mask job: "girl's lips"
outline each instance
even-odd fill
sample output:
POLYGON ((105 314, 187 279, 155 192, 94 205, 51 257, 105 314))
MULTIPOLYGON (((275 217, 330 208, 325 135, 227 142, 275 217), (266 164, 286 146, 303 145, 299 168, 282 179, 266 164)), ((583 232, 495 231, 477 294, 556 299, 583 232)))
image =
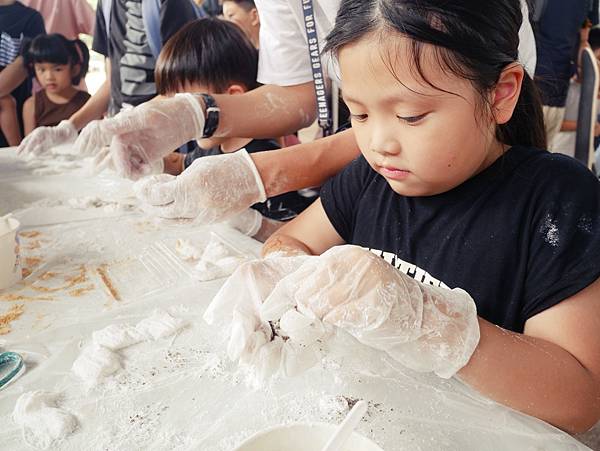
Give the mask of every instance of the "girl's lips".
POLYGON ((381 167, 380 165, 379 170, 380 174, 386 178, 394 180, 404 180, 410 175, 410 171, 400 169, 391 167, 381 167))

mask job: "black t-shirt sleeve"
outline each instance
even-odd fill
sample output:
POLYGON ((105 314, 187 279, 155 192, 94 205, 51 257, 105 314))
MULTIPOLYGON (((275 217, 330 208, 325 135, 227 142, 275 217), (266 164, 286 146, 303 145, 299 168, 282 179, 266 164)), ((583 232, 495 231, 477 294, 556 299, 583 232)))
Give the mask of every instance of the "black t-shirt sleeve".
POLYGON ((30 20, 29 24, 27 28, 22 31, 25 37, 32 39, 38 36, 46 33, 44 21, 40 13, 35 11, 30 20))
POLYGON ((190 0, 164 0, 161 6, 161 35, 163 44, 186 24, 191 21, 195 20, 197 17, 196 12, 190 0))
POLYGON ((96 12, 96 19, 94 35, 93 40, 92 50, 105 56, 108 57, 108 44, 107 25, 104 17, 102 3, 108 0, 99 0, 97 5, 96 12))
POLYGON ((29 19, 28 19, 26 27, 24 27, 22 32, 23 36, 21 43, 19 54, 24 55, 27 51, 29 47, 30 42, 36 37, 40 35, 46 34, 45 26, 44 21, 40 13, 34 10, 30 10, 31 14, 29 19))
POLYGON ((579 292, 600 277, 600 182, 589 170, 576 161, 564 156, 555 154, 550 157, 553 161, 544 168, 544 174, 537 175, 545 181, 540 184, 534 199, 535 205, 530 228, 528 271, 524 289, 526 302, 523 306, 523 317, 527 319, 555 305, 579 292))
POLYGON ((347 243, 351 243, 353 234, 354 226, 356 222, 356 207, 358 204, 358 200, 368 183, 369 176, 372 171, 368 163, 362 155, 352 162, 340 173, 325 183, 321 190, 320 195, 321 201, 326 214, 331 223, 337 232, 347 243))

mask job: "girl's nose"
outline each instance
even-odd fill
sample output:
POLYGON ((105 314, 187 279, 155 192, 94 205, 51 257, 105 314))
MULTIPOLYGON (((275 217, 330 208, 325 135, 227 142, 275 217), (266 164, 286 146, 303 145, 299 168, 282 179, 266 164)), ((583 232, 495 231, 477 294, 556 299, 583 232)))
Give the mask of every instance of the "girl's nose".
POLYGON ((371 150, 376 153, 384 155, 398 155, 401 151, 401 145, 392 131, 392 127, 384 127, 378 127, 374 129, 371 141, 371 150))

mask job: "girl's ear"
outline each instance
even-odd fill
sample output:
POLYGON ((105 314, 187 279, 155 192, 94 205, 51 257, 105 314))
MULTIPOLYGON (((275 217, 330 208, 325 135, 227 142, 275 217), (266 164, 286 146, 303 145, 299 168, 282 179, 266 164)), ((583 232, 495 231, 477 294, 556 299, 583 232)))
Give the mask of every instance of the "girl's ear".
POLYGON ((225 93, 229 95, 235 95, 244 94, 247 90, 242 86, 238 84, 233 84, 228 87, 225 93))
POLYGON ((503 70, 493 91, 493 98, 492 109, 494 118, 497 124, 506 124, 511 118, 518 101, 524 76, 524 68, 519 64, 512 64, 503 70))
POLYGON ((258 26, 260 25, 260 21, 258 12, 257 8, 253 8, 250 12, 252 19, 251 25, 254 26, 258 26))

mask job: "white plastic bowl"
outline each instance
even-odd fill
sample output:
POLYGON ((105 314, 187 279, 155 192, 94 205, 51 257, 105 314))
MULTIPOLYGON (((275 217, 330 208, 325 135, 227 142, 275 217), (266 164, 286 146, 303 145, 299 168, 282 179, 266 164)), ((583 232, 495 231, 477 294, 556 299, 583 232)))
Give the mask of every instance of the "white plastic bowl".
MULTIPOLYGON (((233 451, 320 451, 334 433, 337 426, 325 423, 317 423, 313 424, 294 424, 276 427, 259 432, 243 442, 233 451)), ((355 432, 354 432, 341 451, 384 451, 380 447, 365 437, 355 432)))

